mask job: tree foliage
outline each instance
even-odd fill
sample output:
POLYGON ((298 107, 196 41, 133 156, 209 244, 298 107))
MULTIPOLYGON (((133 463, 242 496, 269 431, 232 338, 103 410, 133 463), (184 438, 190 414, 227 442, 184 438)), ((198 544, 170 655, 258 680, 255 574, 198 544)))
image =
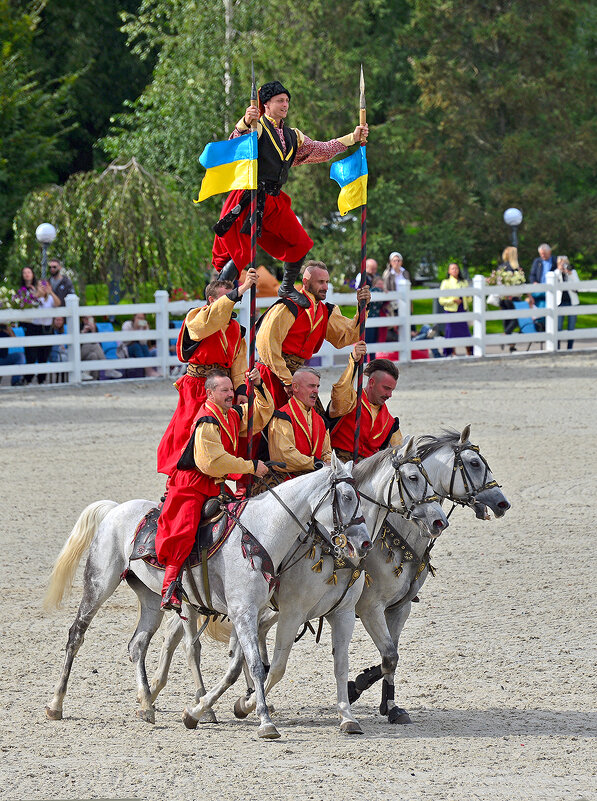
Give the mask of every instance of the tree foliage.
POLYGON ((39 258, 39 248, 32 233, 41 218, 52 220, 59 231, 50 253, 61 255, 67 265, 76 275, 81 293, 86 283, 107 283, 113 280, 121 281, 125 289, 138 298, 140 285, 150 280, 160 287, 187 286, 198 290, 204 286, 212 239, 202 234, 194 207, 177 192, 170 177, 149 173, 133 158, 127 164, 113 163, 101 174, 81 173, 72 176, 63 187, 55 185, 31 192, 15 220, 15 246, 11 255, 10 272, 15 281, 22 264, 35 263, 39 258))

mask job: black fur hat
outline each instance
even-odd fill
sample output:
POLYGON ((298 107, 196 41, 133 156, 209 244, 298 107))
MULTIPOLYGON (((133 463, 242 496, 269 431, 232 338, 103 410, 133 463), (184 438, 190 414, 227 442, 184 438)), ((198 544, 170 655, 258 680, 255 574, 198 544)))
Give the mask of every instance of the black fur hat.
POLYGON ((277 80, 266 83, 259 88, 259 100, 264 105, 273 97, 280 94, 286 94, 290 100, 291 96, 289 91, 277 80))

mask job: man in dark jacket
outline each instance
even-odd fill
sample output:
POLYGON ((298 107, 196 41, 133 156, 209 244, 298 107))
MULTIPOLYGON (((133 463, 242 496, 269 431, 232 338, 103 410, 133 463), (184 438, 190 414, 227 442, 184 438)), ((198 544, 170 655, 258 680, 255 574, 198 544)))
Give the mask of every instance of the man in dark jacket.
POLYGON ((65 307, 65 299, 68 294, 75 294, 74 288, 70 279, 62 272, 63 266, 62 262, 56 258, 51 258, 48 264, 50 275, 50 284, 54 292, 60 300, 60 305, 65 307))
POLYGON ((557 264, 556 258, 552 253, 551 247, 545 243, 541 243, 538 248, 539 257, 535 258, 532 264, 529 276, 529 283, 545 283, 545 277, 549 271, 555 271, 557 264))

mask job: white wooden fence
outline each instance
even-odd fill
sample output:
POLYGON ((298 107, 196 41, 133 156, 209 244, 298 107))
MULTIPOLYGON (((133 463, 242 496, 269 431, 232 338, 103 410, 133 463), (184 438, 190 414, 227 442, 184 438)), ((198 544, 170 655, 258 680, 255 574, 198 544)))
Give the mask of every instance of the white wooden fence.
MULTIPOLYGON (((368 347, 370 352, 398 352, 401 363, 411 361, 411 351, 471 346, 475 357, 490 356, 494 346, 540 342, 546 353, 556 351, 559 341, 588 340, 597 347, 597 327, 558 331, 558 316, 567 316, 568 312, 597 313, 597 304, 558 308, 555 294, 563 285, 556 283, 554 273, 548 273, 545 284, 496 287, 487 285, 484 276, 475 275, 471 286, 458 290, 414 289, 406 282, 395 293, 373 293, 374 302, 389 301, 397 306, 398 315, 390 317, 374 317, 368 320, 367 327, 398 327, 398 341, 371 343, 368 347), (443 296, 473 297, 472 309, 462 313, 440 314, 412 314, 412 301, 437 298, 443 296), (440 337, 424 341, 411 340, 411 329, 422 325, 445 324, 447 320, 451 322, 466 321, 472 329, 472 336, 447 339, 440 337), (487 321, 525 318, 544 319, 544 331, 526 334, 487 334, 486 328, 487 321), (487 296, 493 295, 523 298, 530 293, 545 293, 545 306, 528 309, 503 310, 487 308, 487 296)), ((31 321, 38 318, 65 317, 68 330, 67 334, 24 337, 0 337, 0 359, 7 348, 53 345, 65 345, 67 353, 67 361, 38 364, 0 366, 0 376, 51 374, 67 374, 69 383, 80 383, 82 372, 152 367, 157 368, 165 378, 170 375, 170 368, 179 364, 176 356, 170 349, 179 332, 170 327, 171 318, 180 318, 193 306, 201 306, 205 302, 169 301, 167 291, 160 290, 155 293, 155 303, 124 304, 101 306, 80 306, 78 297, 70 294, 66 299, 66 306, 53 309, 0 310, 0 323, 31 321), (145 358, 91 360, 81 361, 80 344, 88 342, 109 342, 114 340, 125 343, 142 340, 156 341, 157 356, 145 358), (155 328, 146 330, 113 331, 89 334, 80 333, 80 316, 112 316, 130 318, 140 312, 155 314, 155 328)), ((350 347, 337 351, 326 341, 318 354, 322 367, 343 364, 350 347)), ((327 301, 341 305, 357 304, 355 293, 330 293, 327 301)), ((566 282, 565 289, 597 292, 597 280, 566 282)), ((237 307, 239 322, 249 329, 249 305, 248 298, 237 307)), ((257 298, 257 306, 261 310, 271 305, 276 298, 257 298)))

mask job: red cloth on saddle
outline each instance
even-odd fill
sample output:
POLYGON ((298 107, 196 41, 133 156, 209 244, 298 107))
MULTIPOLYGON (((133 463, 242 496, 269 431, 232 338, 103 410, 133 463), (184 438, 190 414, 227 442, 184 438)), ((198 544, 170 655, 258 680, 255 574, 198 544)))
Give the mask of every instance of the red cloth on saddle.
MULTIPOLYGON (((184 375, 175 383, 179 393, 177 407, 157 448, 157 472, 171 475, 189 439, 194 421, 201 406, 206 401, 205 377, 184 375)), ((218 331, 199 342, 198 346, 188 360, 189 363, 202 365, 219 364, 227 368, 231 367, 238 352, 242 336, 240 326, 236 320, 231 320, 225 331, 218 331)), ((182 345, 185 327, 183 322, 177 341, 177 353, 180 361, 185 362, 182 350, 182 345)))
MULTIPOLYGON (((276 196, 266 194, 261 236, 257 240, 257 244, 273 257, 286 262, 296 262, 305 256, 313 246, 313 241, 305 231, 291 208, 291 198, 283 192, 276 196)), ((219 272, 229 259, 233 260, 238 270, 242 271, 249 263, 251 259, 249 234, 241 234, 241 229, 250 211, 249 205, 242 212, 226 234, 214 238, 212 261, 214 268, 219 272)), ((239 202, 244 190, 235 190, 229 194, 223 205, 220 219, 229 213, 239 202)))
MULTIPOLYGON (((167 566, 164 582, 164 590, 173 578, 166 579, 172 572, 171 567, 176 569, 175 578, 192 548, 194 544, 204 502, 210 497, 218 496, 221 485, 214 478, 203 473, 197 469, 185 470, 175 469, 170 478, 166 499, 158 523, 156 538, 156 554, 160 562, 167 566)), ((201 406, 197 415, 198 420, 204 417, 215 417, 220 423, 219 428, 223 447, 230 454, 236 456, 238 452, 238 434, 240 426, 240 415, 233 409, 228 410, 228 420, 217 405, 208 402, 201 406)))
MULTIPOLYGON (((359 457, 364 458, 368 457, 379 451, 381 447, 389 435, 394 424, 394 419, 384 403, 380 408, 373 424, 371 405, 365 392, 362 393, 362 408, 360 422, 359 457)), ((354 409, 339 420, 330 432, 331 446, 352 453, 354 447, 355 433, 356 405, 354 409)))

